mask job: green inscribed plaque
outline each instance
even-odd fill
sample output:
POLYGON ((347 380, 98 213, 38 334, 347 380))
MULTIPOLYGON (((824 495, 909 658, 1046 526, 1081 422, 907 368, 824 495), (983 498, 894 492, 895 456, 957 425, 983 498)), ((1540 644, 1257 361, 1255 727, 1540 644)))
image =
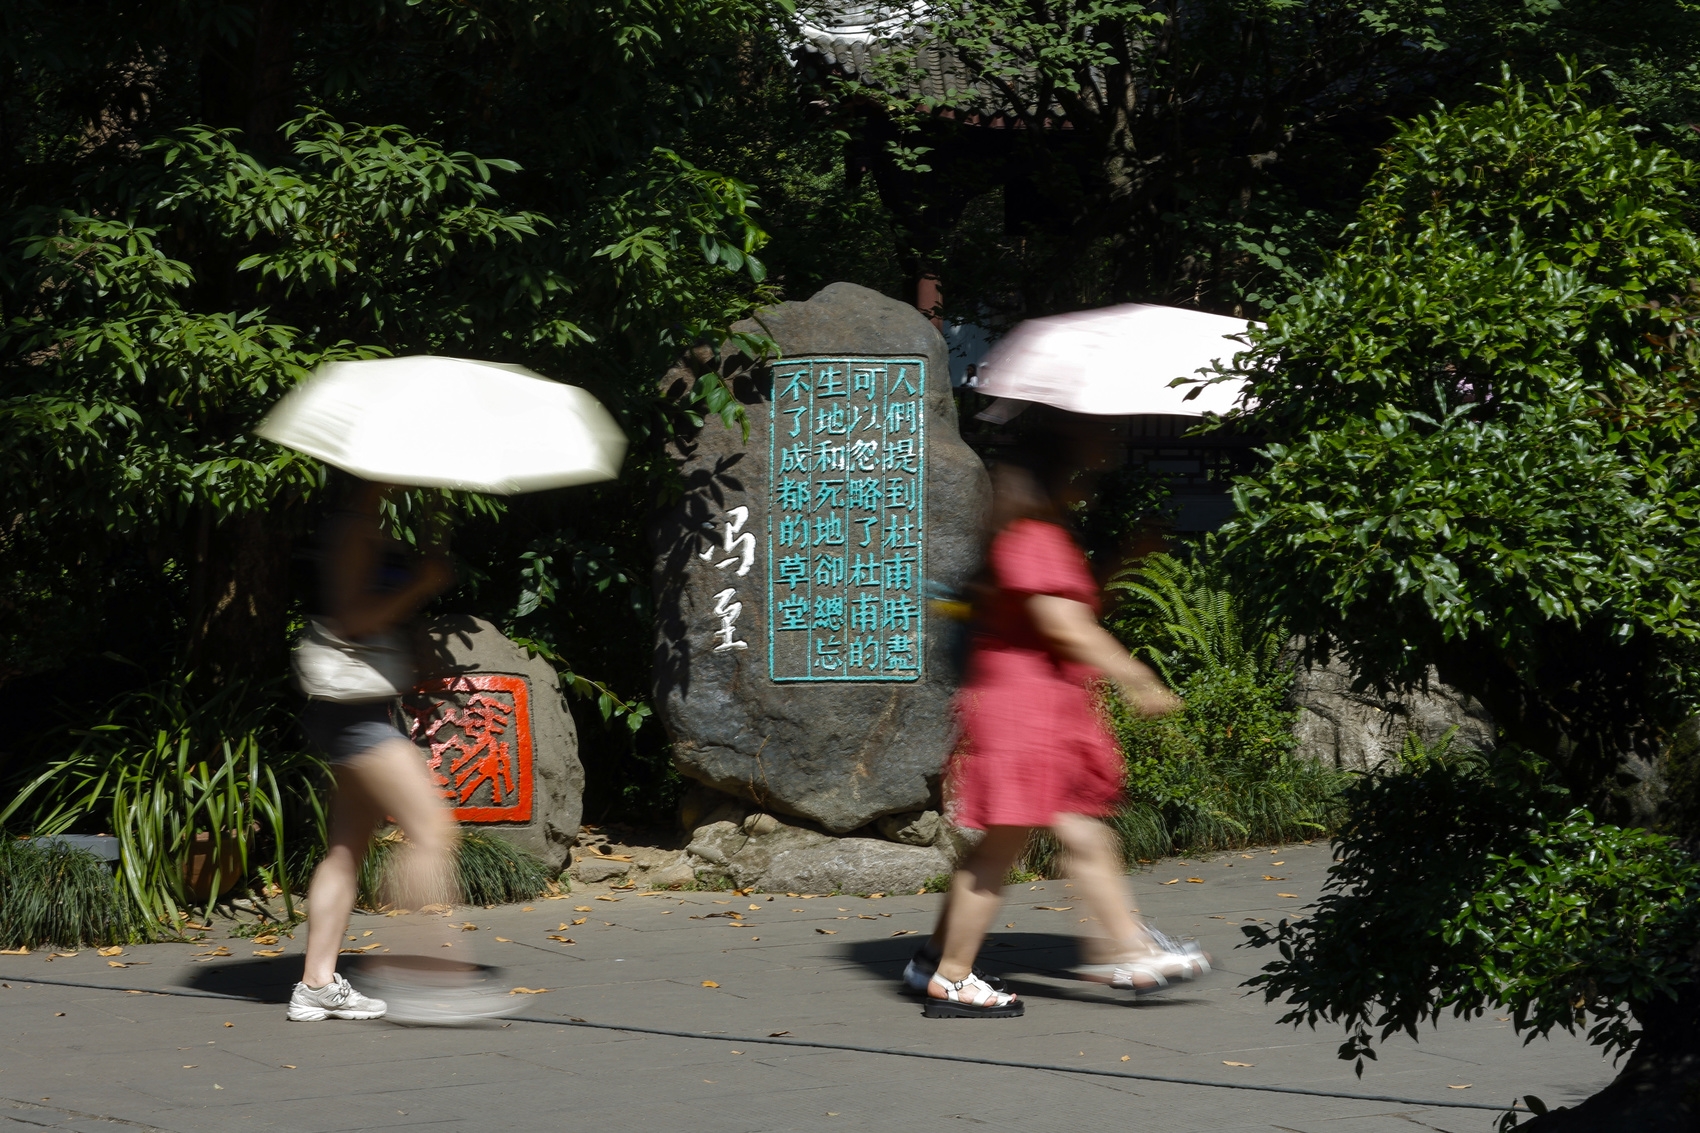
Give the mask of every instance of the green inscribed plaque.
POLYGON ((919 357, 838 357, 792 358, 774 366, 771 408, 767 578, 770 677, 776 681, 915 681, 923 672, 923 512, 925 464, 925 360, 919 357))

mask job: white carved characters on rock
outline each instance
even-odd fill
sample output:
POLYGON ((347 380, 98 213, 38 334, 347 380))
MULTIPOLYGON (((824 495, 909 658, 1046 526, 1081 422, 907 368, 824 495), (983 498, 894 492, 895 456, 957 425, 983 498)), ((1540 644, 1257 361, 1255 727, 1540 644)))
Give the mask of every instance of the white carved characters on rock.
MULTIPOLYGON (((756 548, 753 534, 742 531, 749 518, 748 506, 729 508, 721 521, 722 537, 720 546, 712 545, 697 557, 707 562, 717 555, 725 556, 714 565, 723 572, 736 564, 735 577, 745 577, 753 566, 756 548)), ((748 649, 748 643, 737 638, 736 622, 742 610, 742 602, 735 601, 737 590, 735 584, 718 592, 713 612, 719 619, 719 627, 712 636, 718 640, 713 649, 716 653, 748 649)), ((714 524, 704 524, 712 531, 714 524)))

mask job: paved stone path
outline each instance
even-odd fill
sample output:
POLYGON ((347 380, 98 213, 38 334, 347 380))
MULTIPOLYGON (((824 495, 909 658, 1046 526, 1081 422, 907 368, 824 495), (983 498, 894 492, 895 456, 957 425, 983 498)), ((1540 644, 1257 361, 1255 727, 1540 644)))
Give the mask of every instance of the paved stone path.
MULTIPOLYGON (((404 1128, 726 1133, 784 1130, 984 1128, 1068 1133, 1088 1129, 1405 1133, 1419 1129, 1488 1133, 1498 1114, 1421 1102, 1500 1104, 1532 1092, 1551 1104, 1576 1102, 1612 1078, 1612 1065, 1577 1038, 1523 1044, 1503 1019, 1449 1020, 1417 1041, 1392 1039, 1360 1079, 1334 1055, 1341 1033, 1278 1025, 1280 1010, 1238 987, 1265 959, 1236 945, 1245 920, 1295 915, 1318 892, 1328 860, 1325 845, 1159 863, 1133 879, 1142 909, 1172 933, 1195 936, 1218 958, 1219 974, 1179 992, 1138 1001, 1063 976, 1082 909, 1063 880, 1012 887, 987 959, 1029 1002, 1025 1018, 1006 1021, 930 1021, 896 988, 897 973, 937 911, 938 896, 848 897, 592 891, 521 907, 456 910, 462 955, 501 965, 513 986, 548 990, 527 998, 523 1020, 463 1030, 409 1029, 382 1023, 286 1024, 281 1004, 299 971, 302 930, 273 958, 214 929, 203 946, 155 945, 127 949, 120 957, 0 956, 0 1130, 336 1131, 404 1128), (750 1041, 778 1039, 1202 1080, 1223 1085, 1178 1084, 750 1041), (574 1021, 685 1032, 686 1038, 574 1025, 574 1021), (1254 1092, 1244 1085, 1291 1087, 1353 1097, 1254 1092), (233 955, 195 958, 222 943, 233 955)), ((413 918, 355 917, 353 945, 405 948, 413 918)))

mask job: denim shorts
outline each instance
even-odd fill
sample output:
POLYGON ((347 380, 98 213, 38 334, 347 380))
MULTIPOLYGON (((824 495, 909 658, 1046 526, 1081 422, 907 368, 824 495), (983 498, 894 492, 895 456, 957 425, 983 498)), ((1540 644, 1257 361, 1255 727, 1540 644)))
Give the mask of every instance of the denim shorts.
POLYGON ((389 740, 412 741, 394 725, 391 701, 348 703, 311 699, 301 715, 301 724, 310 742, 324 753, 333 765, 342 763, 389 740))

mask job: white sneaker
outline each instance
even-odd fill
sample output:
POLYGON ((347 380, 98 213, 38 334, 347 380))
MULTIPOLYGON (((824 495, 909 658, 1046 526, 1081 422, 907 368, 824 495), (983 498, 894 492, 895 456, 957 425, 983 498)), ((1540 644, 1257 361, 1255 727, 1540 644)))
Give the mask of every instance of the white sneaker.
POLYGON ((287 1021, 320 1021, 330 1018, 368 1020, 382 1018, 388 1010, 384 1001, 369 997, 356 990, 340 973, 334 973, 331 983, 319 988, 312 988, 300 981, 294 985, 287 1013, 287 1021))
POLYGON ((496 969, 485 967, 409 965, 404 963, 376 965, 364 977, 369 984, 384 994, 389 1005, 386 1017, 393 1023, 424 1026, 464 1026, 517 1013, 525 1004, 525 999, 509 993, 496 969))

